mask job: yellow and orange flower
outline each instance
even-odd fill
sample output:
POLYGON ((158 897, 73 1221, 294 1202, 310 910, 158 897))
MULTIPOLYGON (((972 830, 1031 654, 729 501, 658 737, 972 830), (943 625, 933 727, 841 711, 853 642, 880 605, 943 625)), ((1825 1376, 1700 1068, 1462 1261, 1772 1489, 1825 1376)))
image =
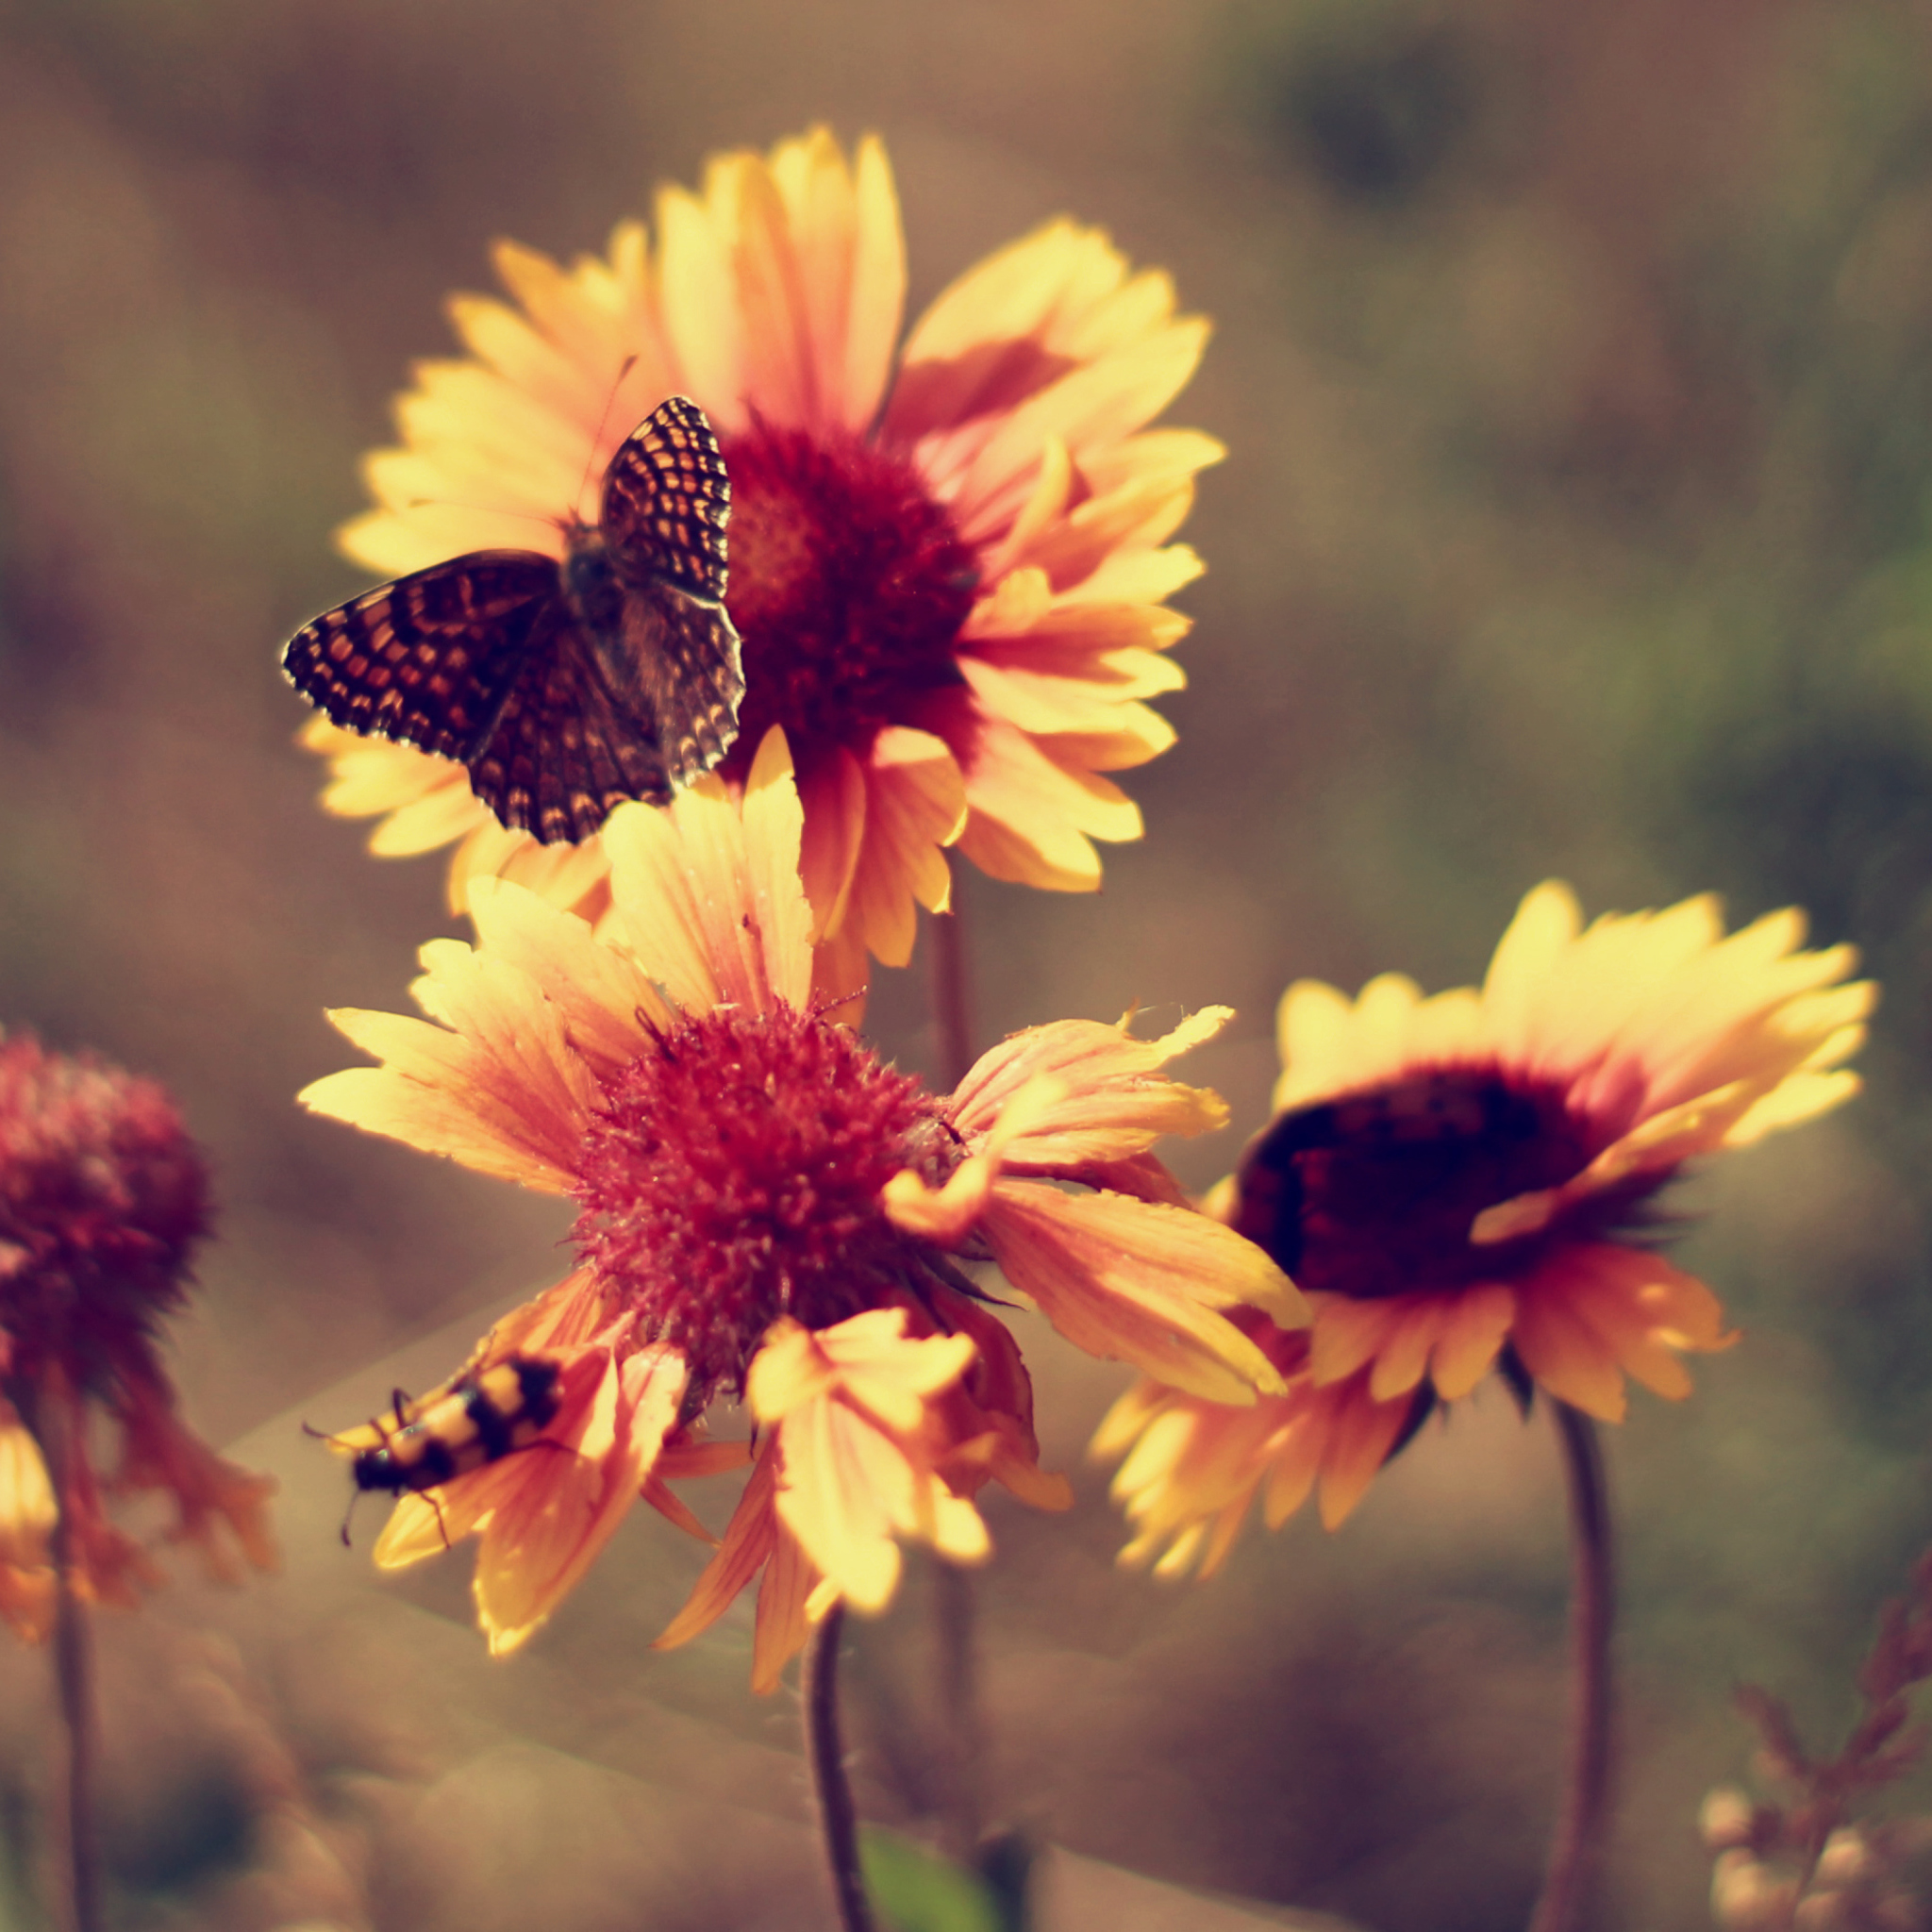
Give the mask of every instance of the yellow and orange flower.
MULTIPOLYGON (((918 904, 947 906, 949 843, 994 876, 1058 890, 1094 890, 1101 874, 1093 841, 1138 838, 1139 810, 1104 774, 1151 759, 1174 735, 1146 702, 1184 682, 1167 652, 1188 625, 1164 601, 1200 571, 1192 551, 1168 541, 1191 508, 1194 474, 1223 452, 1201 432, 1146 428, 1187 382, 1206 343, 1206 324, 1177 315, 1168 276, 1131 270, 1102 232, 1060 219, 996 253, 944 291, 900 343, 907 267, 897 198, 883 146, 868 138, 850 163, 824 128, 773 149, 715 158, 700 192, 660 192, 656 249, 639 222, 618 227, 607 255, 564 269, 526 248, 500 243, 495 264, 516 305, 465 295, 452 305, 467 358, 424 364, 397 408, 404 445, 371 457, 366 476, 378 504, 341 533, 353 559, 394 576, 480 547, 562 548, 561 523, 633 425, 669 392, 688 393, 711 418, 731 475, 728 608, 742 637, 747 686, 739 750, 724 769, 737 782, 771 724, 787 729, 806 806, 804 872, 821 942, 840 947, 857 985, 867 950, 891 964, 910 957, 918 904)), ((458 766, 316 721, 307 738, 334 761, 327 807, 347 815, 388 813, 371 842, 382 854, 420 853, 459 839, 450 887, 458 910, 468 877, 500 873, 593 917, 607 864, 595 846, 545 848, 495 824, 458 766)))
POLYGON ((1857 1090, 1843 1062, 1860 1044, 1876 989, 1844 981, 1856 959, 1847 946, 1805 952, 1803 915, 1787 909, 1725 938, 1718 904, 1707 894, 1660 912, 1602 917, 1586 929, 1569 889, 1548 882, 1528 894, 1499 946, 1483 986, 1427 997, 1400 974, 1374 979, 1356 1001, 1319 982, 1298 982, 1282 999, 1276 1114, 1208 1205, 1292 1271, 1313 1311, 1307 1332, 1281 1333, 1257 1310, 1237 1317, 1290 1386, 1242 1411, 1215 1407, 1156 1378, 1127 1392, 1101 1425, 1093 1453, 1126 1456, 1113 1485, 1137 1531, 1125 1556, 1173 1573, 1223 1560, 1257 1492, 1270 1527, 1279 1526, 1320 1482, 1323 1519, 1334 1527, 1436 1402, 1462 1398, 1494 1367, 1602 1421, 1623 1419, 1626 1376, 1669 1398, 1690 1391, 1682 1353, 1721 1349, 1734 1339, 1709 1289, 1654 1251, 1654 1197, 1688 1162, 1826 1112, 1857 1090))
POLYGON ((162 1576, 147 1547, 108 1521, 108 1494, 156 1491, 174 1502, 171 1541, 194 1544, 212 1576, 233 1579, 239 1556, 261 1571, 275 1566, 266 1502, 275 1484, 224 1460, 183 1424, 156 1344, 158 1321, 184 1305, 192 1252, 208 1230, 206 1166, 164 1090, 92 1056, 50 1053, 29 1035, 0 1036, 0 1616, 26 1641, 41 1641, 52 1627, 57 1599, 56 1530, 65 1511, 68 1580, 77 1596, 129 1607, 162 1576), (120 1461, 105 1480, 91 1456, 90 1408, 119 1427, 120 1461), (47 1446, 64 1468, 57 1495, 47 1446))
POLYGON ((1043 1507, 1064 1503, 1064 1484, 1038 1470, 1029 1378, 1011 1333, 980 1304, 962 1264, 990 1260, 1069 1340, 1216 1401, 1237 1404, 1283 1386, 1260 1351, 1217 1310, 1259 1306, 1285 1327, 1302 1318, 1298 1294, 1260 1249, 1187 1205, 1150 1148, 1162 1132, 1197 1133, 1225 1119, 1218 1098, 1166 1078, 1164 1064, 1224 1023, 1217 1008, 1150 1042, 1119 1026, 1068 1021, 1021 1033, 983 1057, 950 1098, 930 1097, 812 1002, 811 915, 798 872, 805 817, 782 731, 771 731, 735 793, 708 775, 665 809, 625 805, 605 825, 611 904, 597 927, 508 879, 471 880, 476 945, 432 941, 414 994, 431 1019, 339 1011, 334 1024, 383 1064, 327 1075, 302 1095, 311 1108, 578 1203, 576 1271, 487 1336, 471 1370, 534 1354, 558 1364, 557 1411, 542 1434, 573 1454, 515 1453, 400 1505, 376 1549, 380 1562, 408 1562, 478 1533, 477 1603, 493 1649, 519 1645, 569 1591, 638 1494, 695 1529, 668 1483, 746 1460, 748 1445, 704 1441, 703 1415, 714 1399, 742 1397, 762 1432, 749 1483, 715 1559, 666 1641, 689 1638, 762 1571, 754 1680, 765 1688, 834 1600, 875 1610, 892 1594, 905 1537, 968 1562, 989 1547, 973 1498, 989 1478, 1043 1507))

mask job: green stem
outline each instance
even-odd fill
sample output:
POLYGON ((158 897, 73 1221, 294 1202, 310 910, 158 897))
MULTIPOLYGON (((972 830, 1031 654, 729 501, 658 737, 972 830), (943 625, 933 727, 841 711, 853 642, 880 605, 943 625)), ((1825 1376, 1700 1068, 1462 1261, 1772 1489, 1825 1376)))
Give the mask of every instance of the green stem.
POLYGON ((1541 1892, 1529 1923, 1529 1932, 1572 1932, 1597 1885, 1609 1822, 1612 1761, 1613 1675, 1610 1652, 1615 1615, 1614 1549, 1606 1475, 1595 1426, 1588 1417, 1558 1400, 1552 1404, 1564 1458, 1572 1527, 1573 1583, 1571 1626, 1573 1683, 1573 1732, 1566 1795, 1541 1892))
POLYGON ((805 1669, 805 1705, 808 1757, 828 1871, 843 1932, 875 1932, 875 1924, 864 1888, 858 1843, 857 1813, 846 1771, 839 1724, 837 1688, 838 1657, 843 1621, 843 1605, 836 1603, 822 1620, 808 1644, 805 1669))

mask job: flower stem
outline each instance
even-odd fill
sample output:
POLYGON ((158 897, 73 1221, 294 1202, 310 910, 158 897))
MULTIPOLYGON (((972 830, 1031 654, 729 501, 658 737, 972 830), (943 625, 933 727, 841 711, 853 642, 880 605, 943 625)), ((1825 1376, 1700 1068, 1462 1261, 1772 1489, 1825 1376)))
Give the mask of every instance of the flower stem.
POLYGON ((1529 1932, 1572 1932, 1595 1887, 1609 1819, 1613 1682, 1610 1651, 1615 1614, 1614 1552, 1605 1468, 1594 1424, 1588 1417, 1558 1400, 1552 1404, 1563 1454, 1572 1523, 1573 1586, 1571 1625, 1573 1685, 1573 1732, 1567 1790, 1541 1891, 1529 1924, 1529 1932))
POLYGON ((41 1451, 58 1508, 50 1542, 56 1580, 56 1616, 52 1648, 57 1694, 66 1742, 61 1814, 55 1839, 62 1854, 64 1932, 98 1932, 100 1914, 94 1799, 96 1741, 92 1639, 86 1606, 75 1588, 75 1524, 79 1417, 78 1405, 62 1382, 52 1380, 52 1385, 30 1392, 16 1391, 16 1407, 41 1451))
POLYGON ((875 1932, 875 1924, 864 1889, 858 1844, 857 1815, 845 1767, 838 1716, 837 1679, 839 1645, 842 1632, 843 1606, 835 1603, 820 1623, 810 1641, 806 1659, 806 1719, 808 1757, 829 1874, 842 1932, 875 1932))
MULTIPOLYGON (((969 1571, 941 1559, 935 1579, 934 1631, 948 1762, 946 1849, 956 1861, 970 1869, 978 1854, 983 1826, 981 1774, 984 1736, 979 1715, 975 1585, 969 1571)), ((960 892, 962 870, 953 853, 947 853, 953 874, 952 910, 931 922, 930 989, 931 1007, 940 1037, 941 1076, 948 1091, 960 1083, 975 1059, 970 976, 960 892)))
POLYGON ((948 1765, 946 1853, 960 1866, 971 1870, 979 1855, 983 1826, 981 1775, 983 1742, 977 1693, 976 1599, 974 1574, 963 1567, 941 1559, 935 1565, 935 1627, 941 1702, 945 1717, 948 1765))
POLYGON ((930 998, 940 1038, 941 1077, 948 1091, 958 1085, 975 1058, 963 914, 958 906, 959 868, 954 861, 953 910, 931 921, 930 998))

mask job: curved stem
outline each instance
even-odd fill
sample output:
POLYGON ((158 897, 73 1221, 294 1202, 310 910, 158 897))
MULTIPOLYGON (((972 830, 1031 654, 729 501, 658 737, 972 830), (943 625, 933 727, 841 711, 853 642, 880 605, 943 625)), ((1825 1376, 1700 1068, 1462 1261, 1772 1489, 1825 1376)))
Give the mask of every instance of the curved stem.
POLYGON ((875 1932, 875 1924, 864 1889, 858 1844, 857 1814, 846 1772, 838 1718, 837 1679, 839 1645, 842 1632, 843 1606, 836 1603, 821 1621, 809 1642, 805 1665, 805 1697, 808 1752, 829 1874, 843 1932, 875 1932))
POLYGON ((1568 1404, 1551 1403, 1563 1452, 1571 1515, 1573 1573, 1571 1624, 1573 1693, 1571 1754, 1566 1794, 1541 1892, 1529 1923, 1529 1932, 1572 1932, 1596 1883, 1609 1820, 1613 1683, 1610 1650, 1615 1613, 1614 1550, 1604 1465, 1594 1424, 1568 1404))

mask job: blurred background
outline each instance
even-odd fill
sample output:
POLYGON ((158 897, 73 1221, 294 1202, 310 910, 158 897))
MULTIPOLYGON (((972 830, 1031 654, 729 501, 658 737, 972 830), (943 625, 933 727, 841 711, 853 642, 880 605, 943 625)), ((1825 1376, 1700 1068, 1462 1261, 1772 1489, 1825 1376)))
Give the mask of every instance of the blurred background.
MULTIPOLYGON (((492 1666, 469 1628, 465 1554, 386 1581, 335 1541, 345 1476, 295 1425, 342 1426, 449 1373, 507 1298, 556 1277, 565 1217, 529 1196, 298 1113, 293 1091, 353 1057, 320 1019, 325 1005, 399 1006, 416 945, 450 925, 440 860, 373 861, 362 824, 326 820, 275 656, 292 627, 363 582, 329 547, 412 358, 446 353, 445 293, 487 285, 491 238, 581 252, 713 151, 829 125, 886 137, 906 209, 913 310, 989 249, 1061 211, 1102 225, 1217 324, 1204 370, 1170 416, 1228 441, 1184 534, 1204 553, 1173 752, 1128 779, 1150 837, 1111 853, 1098 900, 967 884, 982 1035, 1058 1016, 1234 1004, 1238 1025, 1183 1073, 1224 1091, 1238 1127, 1177 1156, 1191 1185, 1211 1182, 1266 1110, 1274 1000, 1294 976, 1472 981, 1525 888, 1565 874, 1593 913, 1719 890, 1739 920, 1795 900, 1887 983, 1863 1100, 1689 1190, 1702 1220, 1681 1247, 1746 1332, 1680 1407, 1639 1395, 1609 1447, 1625 1564, 1625 1790, 1606 1928, 1707 1925, 1696 1803, 1750 1760, 1735 1683, 1786 1692, 1818 1746, 1836 1748, 1876 1606, 1932 1538, 1926 1423, 1932 1386, 1932 52, 1923 8, 1868 0, 957 0, 945 7, 749 0, 0 0, 0 1024, 98 1048, 170 1084, 215 1161, 223 1222, 174 1358, 196 1424, 284 1482, 282 1577, 226 1595, 186 1581, 100 1628, 113 1766, 106 1827, 118 1922, 129 1927, 781 1927, 822 1924, 791 1695, 751 1697, 745 1622, 672 1656, 643 1648, 689 1590, 702 1552, 641 1513, 527 1654, 492 1666)), ((979 1584, 992 1808, 1066 1851, 1041 1927, 1221 1924, 1170 1892, 1105 1890, 1103 1866, 1396 1932, 1479 1932, 1520 1922, 1535 1890, 1563 1745, 1564 1520, 1552 1441, 1494 1389, 1422 1436, 1344 1529, 1251 1537, 1214 1584, 1173 1589, 1112 1568, 1122 1529, 1081 1447, 1124 1379, 1026 1324, 1047 1460, 1076 1478, 1071 1519, 991 1507, 999 1556, 979 1584)), ((917 1570, 900 1607, 854 1632, 850 1717, 866 1814, 916 1828, 936 1808, 928 1579, 917 1570)), ((30 1927, 45 1658, 0 1651, 0 1924, 30 1927)), ((933 1058, 917 972, 878 991, 874 1028, 908 1065, 933 1058)))

